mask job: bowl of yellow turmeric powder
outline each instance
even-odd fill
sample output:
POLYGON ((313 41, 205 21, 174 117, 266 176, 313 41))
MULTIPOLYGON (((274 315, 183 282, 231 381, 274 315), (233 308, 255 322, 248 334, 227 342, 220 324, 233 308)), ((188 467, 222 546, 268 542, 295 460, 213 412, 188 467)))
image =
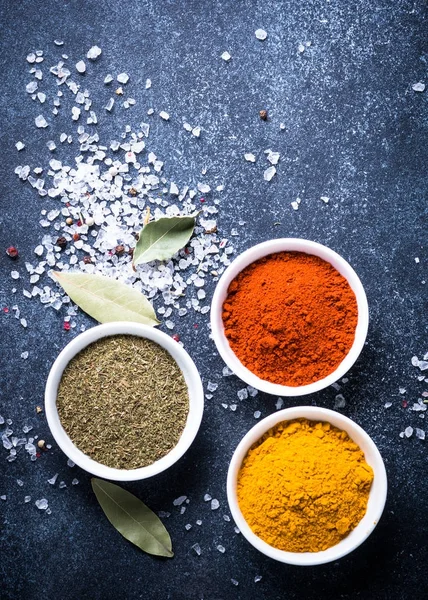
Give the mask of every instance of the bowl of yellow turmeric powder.
POLYGON ((246 250, 233 261, 220 278, 213 296, 211 311, 212 336, 219 352, 228 367, 245 382, 255 388, 278 396, 297 396, 314 393, 330 385, 342 377, 352 366, 363 349, 368 329, 368 304, 363 286, 357 274, 347 261, 331 249, 312 241, 295 238, 285 238, 266 241, 246 250))
POLYGON ((387 493, 387 479, 383 460, 375 444, 366 432, 352 420, 332 410, 310 406, 301 406, 278 411, 259 422, 245 435, 235 450, 228 470, 227 493, 231 513, 242 534, 256 549, 275 560, 294 565, 309 566, 335 561, 351 552, 366 540, 375 528, 383 512, 387 493))

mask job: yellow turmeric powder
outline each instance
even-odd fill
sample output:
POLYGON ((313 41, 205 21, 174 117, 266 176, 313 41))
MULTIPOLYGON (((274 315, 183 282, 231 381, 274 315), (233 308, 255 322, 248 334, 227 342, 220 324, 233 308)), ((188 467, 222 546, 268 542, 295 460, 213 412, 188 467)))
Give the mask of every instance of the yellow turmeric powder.
POLYGON ((325 550, 339 542, 353 530, 365 514, 371 485, 373 480, 373 470, 365 461, 364 453, 350 438, 347 433, 326 422, 314 422, 303 418, 290 421, 284 421, 268 431, 248 452, 239 471, 237 489, 239 506, 246 521, 254 533, 273 547, 290 552, 315 552, 325 550))

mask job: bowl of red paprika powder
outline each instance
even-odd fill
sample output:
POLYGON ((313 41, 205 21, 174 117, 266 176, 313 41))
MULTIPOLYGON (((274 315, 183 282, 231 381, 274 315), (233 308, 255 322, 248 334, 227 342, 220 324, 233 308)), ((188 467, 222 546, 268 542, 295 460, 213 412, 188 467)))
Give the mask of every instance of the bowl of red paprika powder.
POLYGON ((316 392, 327 387, 345 375, 358 358, 365 343, 368 327, 368 302, 362 283, 350 264, 334 251, 316 242, 295 238, 284 238, 264 242, 249 249, 236 258, 223 274, 218 283, 212 300, 211 315, 212 335, 220 355, 231 370, 249 385, 264 392, 281 396, 299 396, 316 392))

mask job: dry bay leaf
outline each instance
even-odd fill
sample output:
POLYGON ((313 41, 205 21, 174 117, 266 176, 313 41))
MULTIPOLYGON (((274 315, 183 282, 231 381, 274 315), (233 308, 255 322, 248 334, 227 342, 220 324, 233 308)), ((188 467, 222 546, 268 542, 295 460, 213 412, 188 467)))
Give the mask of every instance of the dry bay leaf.
POLYGON ((117 321, 130 321, 155 326, 159 324, 154 309, 146 297, 136 290, 127 285, 108 277, 76 272, 72 273, 66 272, 54 272, 53 274, 56 280, 63 288, 71 300, 91 316, 102 323, 117 321))
POLYGON ((148 223, 144 226, 141 232, 133 254, 133 265, 150 262, 156 260, 166 260, 172 257, 175 253, 186 245, 192 235, 195 224, 195 215, 190 216, 168 217, 163 217, 148 223))
POLYGON ((128 540, 149 554, 166 557, 173 557, 171 540, 168 532, 156 514, 134 495, 115 484, 96 478, 91 478, 91 485, 101 507, 111 524, 128 540))

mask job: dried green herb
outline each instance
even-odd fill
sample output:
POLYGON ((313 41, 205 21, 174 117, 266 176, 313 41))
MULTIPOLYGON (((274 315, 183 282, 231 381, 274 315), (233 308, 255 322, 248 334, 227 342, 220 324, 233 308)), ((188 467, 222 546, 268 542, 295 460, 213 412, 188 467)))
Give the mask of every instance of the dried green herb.
POLYGON ((168 532, 156 514, 148 508, 145 504, 132 494, 116 485, 100 479, 92 478, 91 482, 93 490, 103 511, 112 525, 128 540, 147 553, 159 556, 173 557, 171 540, 168 532))
POLYGON ((157 344, 144 338, 130 335, 116 335, 103 338, 88 346, 74 357, 64 370, 57 392, 57 409, 62 426, 73 442, 80 450, 95 460, 107 466, 122 469, 132 469, 149 465, 166 455, 178 442, 186 423, 189 407, 188 389, 183 374, 175 361, 167 351, 157 344))
POLYGON ((105 276, 88 274, 76 272, 72 273, 64 272, 54 272, 53 275, 63 288, 71 300, 91 316, 102 323, 117 321, 131 321, 153 326, 159 324, 153 307, 144 295, 127 285, 105 276))
POLYGON ((150 262, 156 260, 166 260, 172 257, 175 253, 186 245, 192 235, 195 224, 195 215, 191 216, 171 217, 164 217, 148 223, 144 226, 141 232, 133 254, 133 265, 150 262))

